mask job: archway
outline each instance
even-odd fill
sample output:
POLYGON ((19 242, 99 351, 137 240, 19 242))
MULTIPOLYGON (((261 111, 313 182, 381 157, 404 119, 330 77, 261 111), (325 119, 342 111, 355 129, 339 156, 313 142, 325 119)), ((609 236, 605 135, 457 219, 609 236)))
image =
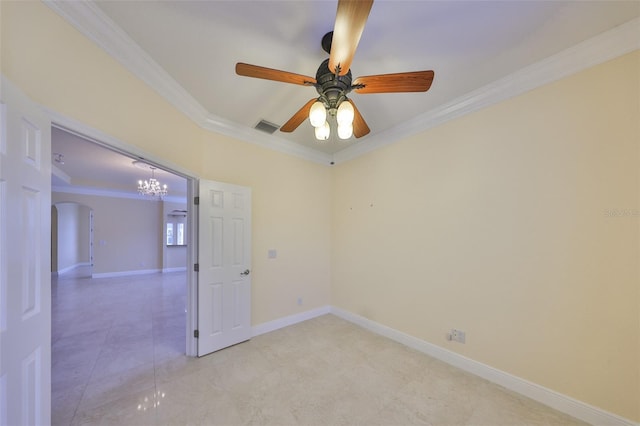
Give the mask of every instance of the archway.
POLYGON ((91 277, 93 262, 93 243, 92 220, 93 211, 90 207, 74 202, 60 202, 52 205, 52 273, 59 275, 74 273, 78 276, 86 276, 91 277))

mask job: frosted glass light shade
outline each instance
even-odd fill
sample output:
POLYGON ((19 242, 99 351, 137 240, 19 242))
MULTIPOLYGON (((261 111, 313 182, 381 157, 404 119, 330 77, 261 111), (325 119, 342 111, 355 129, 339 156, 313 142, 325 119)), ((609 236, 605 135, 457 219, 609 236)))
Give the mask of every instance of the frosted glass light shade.
POLYGON ((316 139, 321 140, 326 140, 329 138, 330 134, 330 128, 329 123, 325 120, 324 124, 315 128, 315 133, 316 139))
POLYGON ((324 105, 321 101, 316 101, 311 107, 309 113, 309 120, 313 127, 317 128, 323 126, 326 121, 326 110, 324 105))
POLYGON ((353 123, 354 115, 354 109, 352 104, 347 99, 339 105, 336 118, 339 125, 350 125, 353 123))
POLYGON ((342 139, 348 139, 352 136, 353 132, 353 127, 351 123, 347 123, 349 124, 338 124, 338 130, 337 128, 339 138, 342 139))

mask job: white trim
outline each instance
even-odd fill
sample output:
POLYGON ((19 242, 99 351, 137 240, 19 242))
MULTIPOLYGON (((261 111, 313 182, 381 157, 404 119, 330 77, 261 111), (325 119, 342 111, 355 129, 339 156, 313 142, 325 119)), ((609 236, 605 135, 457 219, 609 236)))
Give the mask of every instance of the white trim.
POLYGON ((45 4, 113 57, 201 127, 254 144, 325 165, 344 162, 469 113, 510 98, 640 48, 640 17, 632 20, 501 79, 482 87, 387 131, 368 136, 363 143, 358 143, 331 155, 303 146, 273 135, 266 135, 252 128, 238 125, 218 116, 211 114, 139 46, 113 21, 92 2, 65 2, 44 0, 45 4))
POLYGON ((70 176, 56 166, 56 165, 52 164, 51 168, 52 172, 52 176, 53 175, 60 179, 64 182, 68 184, 70 184, 71 180, 70 176))
POLYGON ((137 193, 133 193, 125 191, 81 186, 52 186, 51 191, 55 193, 64 193, 86 195, 105 197, 109 197, 127 199, 131 199, 141 201, 146 201, 163 202, 161 201, 180 203, 186 203, 186 197, 170 196, 166 196, 161 200, 156 198, 152 199, 143 196, 137 193))
POLYGON ((70 2, 64 1, 43 0, 46 5, 118 61, 127 69, 156 91, 172 105, 201 127, 257 145, 328 166, 332 156, 273 135, 268 136, 250 127, 242 126, 210 113, 145 51, 123 30, 97 6, 91 2, 85 1, 70 2))
POLYGON ((383 336, 485 379, 579 419, 595 425, 626 426, 640 426, 634 422, 539 385, 510 374, 443 348, 368 319, 336 307, 332 306, 330 312, 335 315, 375 333, 383 336))
POLYGON ((199 195, 199 180, 194 179, 187 182, 187 198, 189 201, 187 205, 187 225, 188 229, 187 262, 186 315, 186 332, 185 336, 186 342, 186 356, 197 357, 198 340, 194 335, 193 331, 197 329, 198 325, 198 273, 192 265, 198 264, 198 248, 199 244, 198 235, 199 227, 198 222, 199 206, 195 205, 193 201, 195 197, 199 195))
POLYGON ((180 267, 164 268, 162 269, 162 273, 182 272, 186 272, 187 269, 186 266, 182 266, 184 267, 180 267))
MULTIPOLYGON (((152 156, 134 146, 120 140, 110 135, 74 119, 47 108, 42 107, 51 120, 52 126, 61 129, 126 156, 139 158, 150 164, 186 179, 199 179, 192 172, 168 161, 168 159, 152 156)), ((150 200, 141 196, 136 192, 131 192, 120 190, 78 186, 66 186, 56 185, 51 187, 53 192, 100 196, 141 200, 150 200)), ((170 195, 165 197, 163 201, 182 203, 186 203, 186 198, 170 195)))
POLYGON ((51 109, 42 106, 42 108, 49 117, 53 126, 107 148, 113 151, 119 152, 126 156, 140 159, 147 163, 187 179, 197 179, 200 178, 191 171, 171 162, 168 158, 159 157, 150 154, 133 145, 127 143, 102 131, 87 125, 73 118, 69 117, 51 109))
POLYGON ((623 55, 640 48, 640 17, 630 21, 522 69, 453 100, 404 123, 400 126, 378 133, 367 138, 366 142, 353 145, 334 154, 334 162, 338 164, 355 158, 408 137, 422 132, 451 120, 500 102, 623 55))
POLYGON ((58 276, 64 274, 73 270, 80 267, 85 266, 91 266, 91 263, 87 262, 83 262, 81 263, 75 264, 57 271, 58 276))
POLYGON ((72 25, 84 35, 95 43, 107 53, 156 90, 187 116, 198 123, 205 122, 208 112, 180 85, 137 44, 110 18, 97 6, 91 2, 67 2, 48 0, 42 0, 46 5, 72 25))
POLYGON ((333 155, 329 154, 313 149, 274 135, 269 135, 249 127, 239 125, 231 122, 223 118, 210 115, 204 123, 197 123, 203 128, 254 144, 269 149, 273 150, 324 165, 329 165, 333 159, 333 155))
POLYGON ((91 278, 108 278, 130 276, 141 275, 161 273, 161 269, 148 269, 146 270, 134 270, 114 272, 100 273, 93 273, 91 278))
POLYGON ((331 312, 331 306, 324 306, 318 308, 296 314, 291 315, 254 326, 252 328, 252 337, 253 337, 283 328, 301 322, 327 314, 331 312))

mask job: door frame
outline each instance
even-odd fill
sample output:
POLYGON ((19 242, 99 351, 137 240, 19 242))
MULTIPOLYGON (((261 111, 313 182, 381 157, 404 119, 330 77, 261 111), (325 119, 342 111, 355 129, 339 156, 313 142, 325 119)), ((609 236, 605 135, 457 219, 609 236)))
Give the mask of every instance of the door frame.
POLYGON ((92 127, 47 108, 43 108, 50 119, 51 126, 71 133, 126 156, 143 160, 147 163, 187 179, 187 205, 191 208, 187 208, 187 225, 189 242, 187 246, 187 283, 186 306, 186 336, 185 347, 186 355, 192 357, 197 356, 197 340, 194 336, 193 330, 197 329, 197 294, 198 275, 194 270, 194 266, 198 258, 198 213, 193 201, 199 192, 199 177, 187 170, 162 158, 155 156, 92 127))

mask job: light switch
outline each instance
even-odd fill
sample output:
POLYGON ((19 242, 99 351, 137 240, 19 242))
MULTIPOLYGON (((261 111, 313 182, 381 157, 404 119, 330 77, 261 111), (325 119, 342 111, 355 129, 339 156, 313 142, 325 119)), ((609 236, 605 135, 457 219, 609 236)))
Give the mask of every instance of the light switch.
POLYGON ((268 257, 269 259, 273 259, 277 258, 277 250, 275 249, 269 249, 268 252, 268 257))

